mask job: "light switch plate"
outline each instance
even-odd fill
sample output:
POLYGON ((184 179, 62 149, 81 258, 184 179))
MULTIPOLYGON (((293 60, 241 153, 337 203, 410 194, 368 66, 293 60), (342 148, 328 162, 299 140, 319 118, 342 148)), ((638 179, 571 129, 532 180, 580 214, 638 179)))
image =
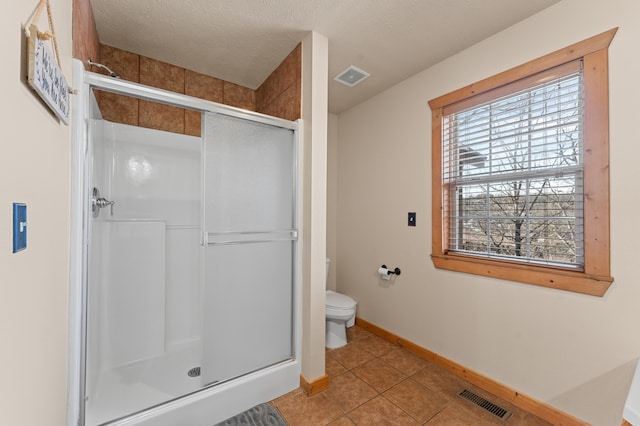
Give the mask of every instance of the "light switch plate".
POLYGON ((408 226, 416 226, 416 213, 414 212, 409 212, 408 215, 408 226))
POLYGON ((24 250, 27 246, 27 206, 23 203, 13 203, 13 253, 15 253, 24 250))

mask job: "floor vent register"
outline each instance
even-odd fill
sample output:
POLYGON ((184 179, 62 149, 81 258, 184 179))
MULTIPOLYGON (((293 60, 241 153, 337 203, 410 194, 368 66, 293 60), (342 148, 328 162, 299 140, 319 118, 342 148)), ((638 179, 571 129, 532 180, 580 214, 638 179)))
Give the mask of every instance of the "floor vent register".
POLYGON ((471 402, 488 412, 501 419, 504 420, 508 419, 512 413, 509 411, 497 405, 474 393, 466 389, 464 389, 458 393, 458 396, 471 402))

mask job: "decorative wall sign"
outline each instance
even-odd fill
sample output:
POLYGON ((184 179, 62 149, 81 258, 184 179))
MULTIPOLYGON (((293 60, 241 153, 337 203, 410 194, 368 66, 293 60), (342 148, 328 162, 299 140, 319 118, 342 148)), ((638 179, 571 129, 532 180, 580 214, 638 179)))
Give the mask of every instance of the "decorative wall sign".
POLYGON ((69 86, 55 57, 47 47, 45 43, 46 39, 40 38, 38 30, 35 25, 31 25, 29 29, 28 50, 28 83, 45 102, 65 124, 69 124, 70 97, 69 86))

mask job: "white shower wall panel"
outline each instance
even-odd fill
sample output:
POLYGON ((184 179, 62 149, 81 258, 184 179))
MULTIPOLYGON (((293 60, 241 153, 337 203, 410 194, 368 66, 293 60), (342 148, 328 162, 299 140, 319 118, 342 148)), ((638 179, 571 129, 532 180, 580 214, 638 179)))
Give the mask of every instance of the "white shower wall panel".
POLYGON ((115 367, 163 355, 165 347, 165 267, 166 250, 165 223, 158 221, 111 221, 106 223, 106 231, 109 235, 108 248, 105 258, 108 285, 104 289, 103 293, 106 304, 106 315, 109 321, 105 323, 107 345, 104 348, 103 367, 115 367))
POLYGON ((133 220, 165 220, 168 226, 199 225, 200 173, 200 138, 155 130, 109 123, 110 129, 113 133, 110 139, 110 153, 111 166, 107 167, 109 187, 108 195, 116 201, 113 217, 133 220))
MULTIPOLYGON (((154 286, 155 291, 163 291, 163 337, 165 350, 180 350, 183 346, 199 342, 201 331, 199 222, 200 216, 200 138, 97 120, 91 122, 96 150, 94 172, 94 182, 100 185, 101 196, 115 202, 112 213, 108 207, 102 210, 99 218, 94 220, 94 226, 118 222, 162 222, 166 225, 164 237, 165 252, 162 262, 158 261, 148 267, 162 269, 165 281, 162 287, 154 286)), ((110 285, 108 274, 102 272, 99 309, 103 324, 111 322, 106 317, 111 309, 105 296, 110 285)), ((103 325, 100 331, 100 353, 104 356, 111 350, 108 332, 103 325)), ((104 250, 111 250, 109 241, 114 237, 106 227, 102 239, 96 246, 105 246, 104 250)), ((136 253, 132 252, 129 259, 132 263, 145 262, 146 250, 136 253)), ((112 360, 94 360, 99 363, 102 369, 112 364, 112 360)))
POLYGON ((166 337, 169 350, 180 350, 183 346, 191 344, 199 340, 202 332, 201 302, 202 296, 200 281, 200 227, 181 227, 167 229, 167 295, 166 316, 172 320, 166 323, 166 337))

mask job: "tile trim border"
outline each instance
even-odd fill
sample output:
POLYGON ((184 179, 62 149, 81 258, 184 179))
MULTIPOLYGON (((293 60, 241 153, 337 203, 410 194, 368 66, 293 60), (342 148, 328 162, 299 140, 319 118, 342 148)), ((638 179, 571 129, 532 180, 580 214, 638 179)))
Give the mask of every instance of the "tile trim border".
POLYGON ((300 374, 300 387, 304 392, 308 396, 312 396, 317 394, 325 390, 329 387, 329 376, 326 374, 310 381, 302 374, 300 374))
POLYGON ((490 378, 463 366, 384 329, 359 317, 356 317, 356 325, 418 356, 443 368, 453 374, 521 408, 555 425, 570 426, 587 426, 587 423, 546 403, 537 400, 490 378))

